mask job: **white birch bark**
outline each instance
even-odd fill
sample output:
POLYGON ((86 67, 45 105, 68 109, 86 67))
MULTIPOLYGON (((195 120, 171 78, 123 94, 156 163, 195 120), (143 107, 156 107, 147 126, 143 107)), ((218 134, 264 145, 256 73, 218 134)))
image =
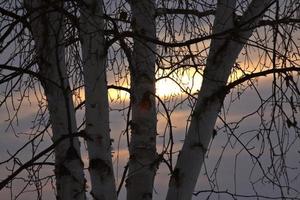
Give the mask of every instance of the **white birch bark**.
MULTIPOLYGON (((63 15, 52 8, 53 5, 62 8, 64 2, 60 1, 55 1, 32 0, 25 0, 25 6, 30 16, 30 22, 31 30, 35 43, 40 74, 46 79, 43 82, 44 91, 47 99, 50 118, 52 126, 53 141, 56 141, 63 136, 74 134, 77 130, 74 107, 66 70, 63 38, 64 30, 63 15)), ((57 199, 62 200, 81 200, 85 199, 85 180, 83 170, 83 164, 80 155, 80 146, 78 138, 71 137, 63 141, 55 147, 55 168, 57 199)))
POLYGON ((89 169, 92 187, 91 195, 96 199, 107 200, 112 200, 117 199, 114 176, 112 164, 110 135, 109 122, 109 108, 105 65, 106 59, 106 55, 104 43, 104 32, 103 34, 104 25, 102 1, 96 0, 85 0, 81 2, 80 13, 80 39, 82 48, 85 91, 86 126, 85 130, 88 137, 87 143, 89 158, 89 169))
POLYGON ((202 165, 204 161, 204 157, 213 133, 213 129, 220 109, 226 94, 221 90, 226 84, 232 68, 244 44, 252 34, 254 25, 256 24, 270 4, 272 0, 253 0, 239 22, 234 20, 234 12, 236 0, 228 0, 224 1, 220 0, 218 2, 213 29, 213 33, 220 33, 231 30, 231 32, 215 38, 211 40, 210 50, 205 70, 203 76, 203 81, 196 105, 188 132, 185 139, 183 147, 178 157, 177 163, 169 183, 169 188, 166 200, 186 200, 191 199, 194 188, 202 165), (239 29, 234 25, 240 25, 239 29))
MULTIPOLYGON (((131 131, 131 138, 129 150, 130 156, 128 177, 126 181, 127 195, 127 200, 141 200, 152 199, 152 194, 154 178, 156 172, 157 166, 156 160, 157 156, 156 149, 156 122, 157 124, 155 99, 153 95, 155 92, 155 44, 146 41, 140 38, 138 39, 135 38, 131 63, 131 102, 132 110, 131 131)), ((132 11, 132 27, 134 32, 138 35, 145 35, 152 38, 156 38, 155 17, 155 0, 131 0, 129 1, 132 11)))

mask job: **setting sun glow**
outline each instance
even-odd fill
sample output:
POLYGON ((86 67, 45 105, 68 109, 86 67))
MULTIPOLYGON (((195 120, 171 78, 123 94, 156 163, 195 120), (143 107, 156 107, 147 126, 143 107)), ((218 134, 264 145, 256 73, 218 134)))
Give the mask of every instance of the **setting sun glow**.
POLYGON ((177 77, 165 78, 157 81, 156 86, 156 94, 162 97, 179 95, 185 92, 182 90, 184 90, 190 93, 193 93, 200 89, 200 87, 202 82, 202 78, 200 74, 193 72, 195 71, 190 69, 180 73, 177 77))

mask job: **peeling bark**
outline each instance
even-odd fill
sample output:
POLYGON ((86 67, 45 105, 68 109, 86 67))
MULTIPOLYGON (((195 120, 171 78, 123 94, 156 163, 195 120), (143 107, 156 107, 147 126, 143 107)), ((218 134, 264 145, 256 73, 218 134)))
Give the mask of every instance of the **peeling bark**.
MULTIPOLYGON (((77 132, 75 116, 75 112, 72 100, 72 96, 68 80, 64 57, 64 31, 63 14, 56 11, 52 6, 63 7, 63 1, 57 1, 25 0, 25 6, 30 16, 30 27, 35 43, 40 74, 48 81, 43 82, 44 91, 47 99, 50 119, 52 125, 53 141, 58 141, 62 136, 71 135, 77 132)), ((85 199, 85 181, 83 171, 83 164, 80 155, 80 145, 77 137, 71 137, 59 143, 55 148, 55 168, 57 199, 66 200, 81 200, 85 199)))

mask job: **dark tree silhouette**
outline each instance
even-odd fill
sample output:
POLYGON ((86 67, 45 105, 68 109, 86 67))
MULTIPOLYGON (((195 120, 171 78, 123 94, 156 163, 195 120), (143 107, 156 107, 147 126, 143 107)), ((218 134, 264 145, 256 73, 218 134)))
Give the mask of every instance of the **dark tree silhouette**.
POLYGON ((2 146, 0 166, 1 172, 0 194, 5 198, 22 199, 27 197, 41 199, 50 198, 65 199, 125 199, 123 187, 127 189, 127 200, 154 199, 191 199, 193 195, 197 199, 300 199, 299 178, 299 130, 300 94, 299 88, 300 56, 299 50, 300 4, 297 0, 213 0, 209 1, 181 0, 77 0, 73 1, 53 0, 0 1, 0 96, 1 142, 2 146), (152 192, 164 188, 167 195, 152 192), (167 177, 169 184, 163 182, 167 177))

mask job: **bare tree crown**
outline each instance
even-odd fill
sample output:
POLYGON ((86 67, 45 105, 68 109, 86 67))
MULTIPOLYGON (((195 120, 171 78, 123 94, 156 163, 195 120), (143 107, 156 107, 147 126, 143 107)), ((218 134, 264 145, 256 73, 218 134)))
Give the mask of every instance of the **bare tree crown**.
POLYGON ((0 155, 0 194, 5 199, 62 199, 70 200, 101 199, 112 200, 119 199, 138 200, 163 199, 170 200, 211 199, 300 199, 299 159, 300 131, 300 92, 299 88, 300 60, 299 48, 300 4, 297 0, 213 0, 209 1, 181 0, 79 0, 72 1, 53 0, 0 1, 0 155))

